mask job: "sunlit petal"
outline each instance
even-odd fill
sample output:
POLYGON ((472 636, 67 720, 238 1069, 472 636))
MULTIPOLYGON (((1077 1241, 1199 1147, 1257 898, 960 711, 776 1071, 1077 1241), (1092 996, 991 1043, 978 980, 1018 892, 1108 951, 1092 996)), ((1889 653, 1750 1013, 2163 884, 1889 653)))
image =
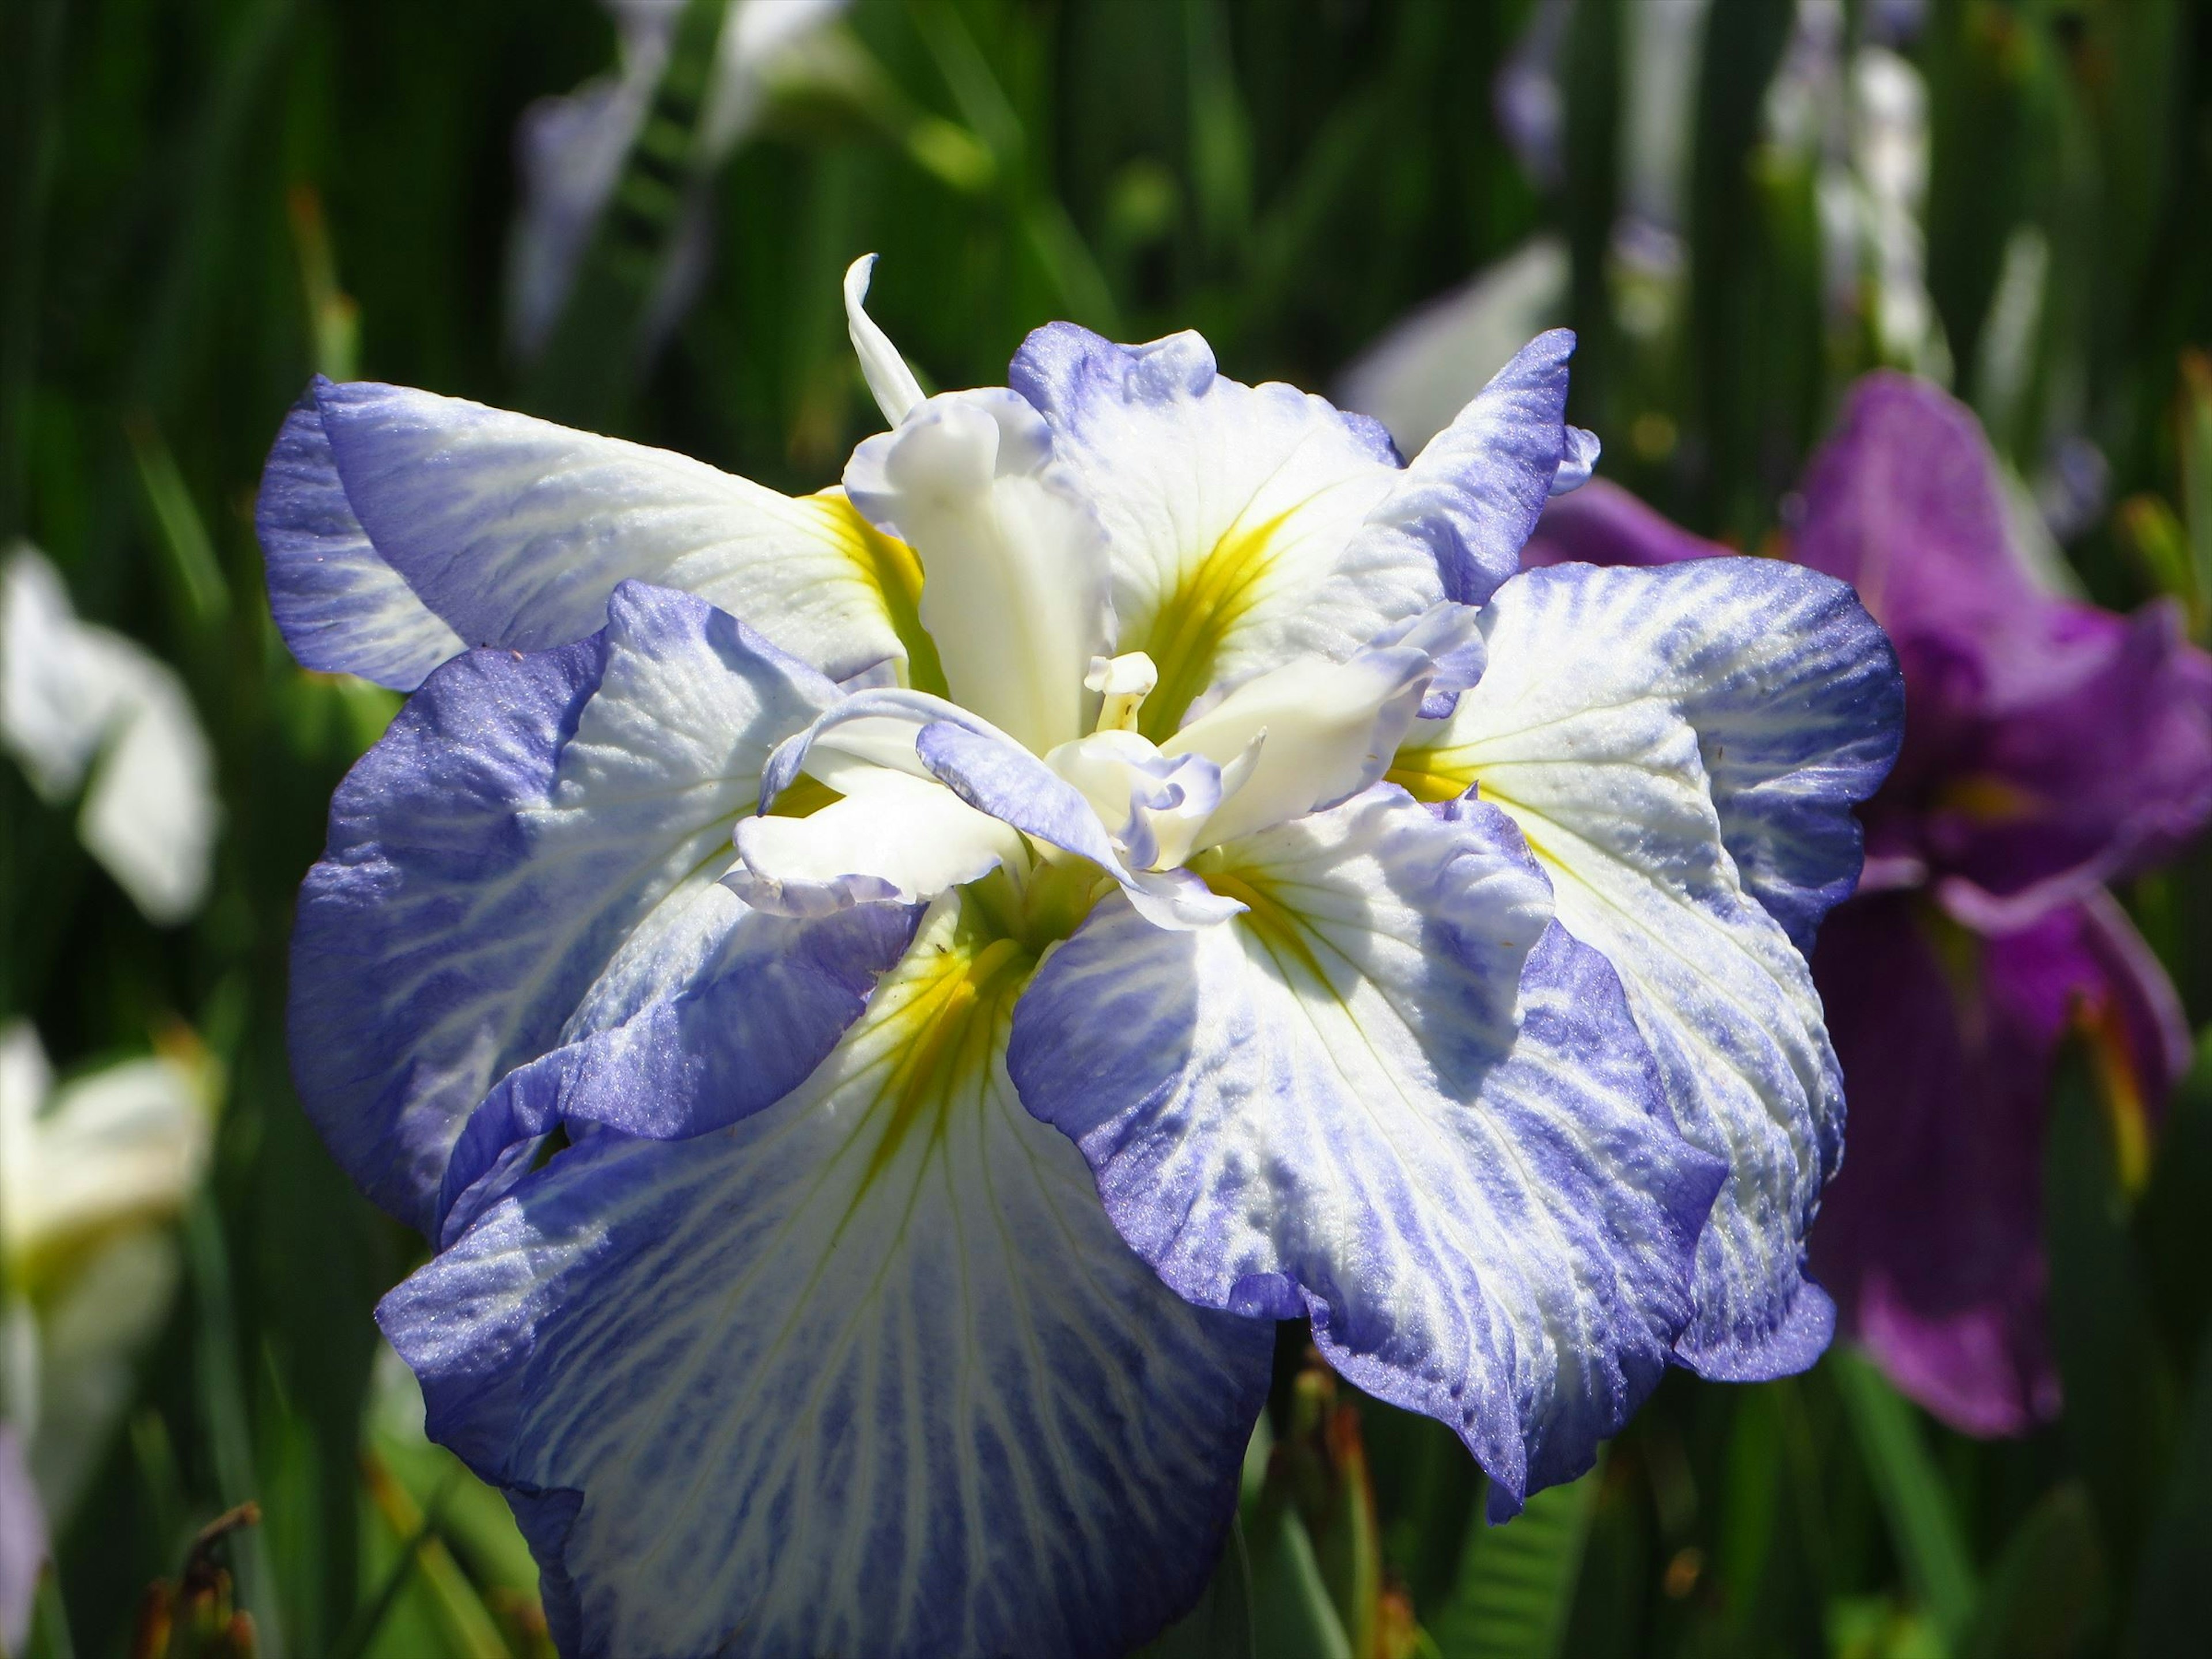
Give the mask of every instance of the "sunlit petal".
POLYGON ((424 1382, 430 1431, 507 1489, 544 1569, 548 1616, 564 1651, 580 1656, 837 1651, 905 1659, 955 1652, 1119 1656, 1184 1608, 1206 1579, 1233 1506, 1237 1463, 1267 1380, 1273 1327, 1188 1307, 1115 1237, 1079 1155, 1015 1101, 1001 1056, 1024 961, 1009 942, 986 943, 949 900, 833 1054, 797 1094, 731 1128, 673 1145, 599 1133, 562 1152, 384 1302, 381 1322, 424 1382))
POLYGON ((751 809, 771 746, 837 698, 830 682, 697 599, 633 584, 617 591, 601 634, 546 653, 471 653, 434 673, 334 798, 328 850, 303 887, 294 945, 290 1029, 295 1073, 305 1103, 339 1160, 378 1200, 419 1226, 430 1227, 448 1152, 467 1115, 499 1075, 580 1034, 616 1024, 681 989, 718 961, 746 911, 719 880, 731 863, 734 821, 751 809))
POLYGON ((317 666, 367 672, 404 688, 438 641, 371 568, 339 511, 349 507, 373 550, 462 642, 532 651, 584 638, 605 623, 608 595, 622 580, 640 579, 700 594, 836 679, 893 658, 933 673, 913 611, 920 579, 910 554, 876 532, 836 493, 792 499, 683 456, 403 387, 317 380, 309 395, 323 439, 314 440, 306 399, 293 414, 265 476, 257 515, 279 623, 317 666), (336 546, 341 552, 339 575, 321 569, 336 546))
POLYGON ((1380 1397, 1440 1417, 1461 1433, 1493 1478, 1493 1510, 1510 1514, 1529 1487, 1572 1477, 1657 1380, 1688 1312, 1692 1249, 1722 1171, 1680 1141, 1667 1121, 1658 1075, 1604 962, 1548 924, 1549 895, 1511 827, 1494 809, 1466 801, 1437 816, 1386 787, 1335 809, 1235 844, 1202 865, 1212 884, 1251 906, 1225 926, 1181 934, 1153 929, 1111 898, 1044 965, 1017 1009, 1009 1065, 1024 1103, 1083 1148, 1115 1224, 1169 1284, 1201 1305, 1273 1317, 1311 1316, 1315 1340, 1338 1369, 1380 1397))
POLYGON ((1083 684, 1089 663, 1113 646, 1106 553, 1096 520, 1054 460, 1052 437, 1041 417, 1018 394, 1000 389, 945 394, 910 408, 896 431, 862 442, 846 467, 845 485, 854 505, 880 529, 913 546, 922 563, 920 617, 938 646, 951 697, 1040 752, 1086 732, 1097 700, 1083 684))
POLYGON ((1110 546, 1119 651, 1147 653, 1160 675, 1139 729, 1162 740, 1200 697, 1303 655, 1345 659, 1378 632, 1443 597, 1431 553, 1409 540, 1354 542, 1361 523, 1401 479, 1396 453, 1378 425, 1279 382, 1249 387, 1219 375, 1206 343, 1188 332, 1133 348, 1115 345, 1069 324, 1053 324, 1032 334, 1012 362, 1009 382, 1046 416, 1057 453, 1098 512, 1110 546))
POLYGON ((1893 653, 1846 587, 1816 574, 1771 562, 1726 558, 1644 570, 1565 566, 1527 573, 1504 586, 1484 614, 1489 663, 1449 720, 1417 730, 1390 775, 1436 799, 1473 786, 1516 820, 1554 884, 1560 923, 1611 961, 1664 1071, 1674 1119, 1692 1145, 1726 1159, 1732 1172, 1700 1244, 1697 1320, 1682 1340, 1683 1355, 1709 1374, 1753 1377, 1802 1369, 1826 1346, 1833 1308, 1802 1275, 1805 1232, 1842 1149, 1842 1087, 1808 971, 1785 923, 1808 939, 1821 912, 1851 890, 1860 859, 1850 807, 1879 784, 1896 751, 1899 692, 1893 653))

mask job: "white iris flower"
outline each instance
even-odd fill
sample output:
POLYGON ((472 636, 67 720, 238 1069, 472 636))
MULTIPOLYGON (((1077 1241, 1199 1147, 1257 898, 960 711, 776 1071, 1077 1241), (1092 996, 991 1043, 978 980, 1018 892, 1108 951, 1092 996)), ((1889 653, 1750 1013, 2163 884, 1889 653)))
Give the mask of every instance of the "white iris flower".
POLYGON ((136 1355, 167 1314, 179 1269, 170 1224, 204 1173, 213 1133, 207 1066, 184 1054, 123 1061, 56 1087, 43 1045, 27 1024, 0 1028, 0 1290, 4 1288, 5 1414, 26 1439, 29 1467, 49 1514, 67 1517, 131 1396, 136 1355))
POLYGON ((61 805, 83 790, 78 820, 80 839, 150 921, 167 926, 197 912, 206 894, 219 816, 210 747, 180 680, 172 670, 126 636, 78 620, 58 572, 36 550, 20 544, 0 570, 0 737, 44 800, 61 805))
POLYGON ((1844 586, 1762 560, 1514 573, 1546 496, 1588 476, 1595 441, 1563 422, 1569 336, 1536 338, 1407 465, 1379 426, 1285 386, 1230 381, 1195 334, 1126 348, 1060 323, 1030 336, 1002 386, 929 397, 865 312, 866 261, 847 280, 853 340, 891 430, 860 446, 839 489, 793 500, 679 457, 396 386, 316 383, 284 423, 259 513, 275 611, 302 661, 421 689, 340 790, 295 933, 293 1054, 302 1094, 339 1161, 441 1251, 382 1304, 383 1328, 423 1382, 430 1432, 506 1490, 542 1566, 555 1636, 568 1654, 1121 1654, 1191 1603, 1223 1536, 1279 1318, 1304 1316, 1322 1353, 1363 1389, 1449 1423, 1490 1474, 1493 1514, 1583 1468, 1671 1364, 1739 1378, 1798 1370, 1826 1345, 1833 1309, 1802 1273, 1806 1230, 1840 1152, 1841 1091, 1802 951, 1860 863, 1850 808, 1887 769, 1901 713, 1893 653, 1844 586))

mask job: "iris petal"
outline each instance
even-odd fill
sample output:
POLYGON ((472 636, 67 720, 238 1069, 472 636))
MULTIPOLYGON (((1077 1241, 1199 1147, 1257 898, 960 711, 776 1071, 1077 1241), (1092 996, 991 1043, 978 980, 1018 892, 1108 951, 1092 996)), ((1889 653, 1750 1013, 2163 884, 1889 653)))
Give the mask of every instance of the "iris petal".
POLYGON ((316 442, 303 398, 272 453, 258 514, 279 622, 317 665, 368 672, 404 686, 441 642, 376 570, 370 551, 463 641, 532 651, 576 641, 604 623, 608 594, 623 579, 642 580, 701 594, 837 679, 896 658, 920 671, 925 653, 912 610, 920 580, 910 554, 876 533, 839 495, 791 499, 685 457, 404 387, 318 380, 308 394, 323 437, 316 442), (344 522, 349 509, 368 540, 366 552, 344 522))
POLYGON ((1057 322, 1031 334, 1010 366, 1009 383, 1042 412, 1053 430, 1055 452, 1098 512, 1110 549, 1119 651, 1148 653, 1161 678, 1144 708, 1139 730, 1161 741, 1200 697, 1303 655, 1344 660, 1381 630, 1443 598, 1432 554, 1409 540, 1355 542, 1360 524, 1400 480, 1397 455, 1379 425, 1279 383, 1248 386, 1218 374, 1211 349, 1190 332, 1136 347, 1117 346, 1072 325, 1057 322))
POLYGON ((1555 329, 1528 343, 1412 462, 1395 487, 1373 510, 1352 550, 1365 562, 1380 562, 1389 549, 1423 550, 1443 573, 1444 595, 1462 604, 1480 604, 1517 569, 1521 550, 1547 498, 1587 480, 1598 449, 1595 436, 1563 422, 1574 334, 1555 329))
POLYGON ((1548 924, 1550 897, 1508 820, 1472 800, 1434 814, 1386 786, 1335 809, 1234 843, 1206 866, 1210 881, 1251 906, 1224 927, 1182 934, 1157 931, 1110 897, 1043 965, 1017 1010, 1008 1066, 1029 1109, 1072 1136, 1096 1170, 1109 1215, 1169 1284, 1200 1305, 1281 1317, 1310 1313, 1322 1352, 1364 1389, 1455 1426, 1494 1479, 1494 1509, 1510 1514, 1529 1487, 1572 1477, 1656 1382, 1686 1318, 1694 1241, 1723 1171, 1670 1128, 1653 1062, 1602 960, 1548 924))
POLYGON ((938 908, 907 960, 814 1078, 791 1098, 728 1129, 672 1145, 601 1133, 562 1152, 384 1302, 380 1321, 424 1382, 430 1431, 507 1490, 543 1568, 548 1614, 563 1652, 577 1656, 850 1652, 890 1658, 1014 1653, 1115 1656, 1151 1635, 1197 1595, 1227 1527, 1243 1443, 1267 1384, 1273 1326, 1187 1306, 1115 1237, 1074 1150, 1019 1108, 1001 1059, 1020 957, 967 932, 956 899, 938 908))
POLYGON ((980 878, 1006 863, 1026 864, 1020 835, 998 819, 969 806, 945 787, 898 771, 873 767, 848 779, 848 793, 804 818, 750 817, 738 823, 735 842, 743 867, 731 871, 725 882, 750 905, 792 916, 825 916, 857 904, 884 900, 910 903, 980 878))
POLYGON ((1850 807, 1877 786, 1895 751, 1900 702, 1894 655, 1846 587, 1812 571, 1764 561, 1724 558, 1643 570, 1564 566, 1523 574, 1502 587, 1485 613, 1488 666, 1449 720, 1417 732, 1390 775, 1436 797, 1473 785, 1518 822, 1553 881, 1560 923, 1611 961, 1665 1073, 1674 1117, 1692 1144, 1727 1160, 1733 1172, 1700 1244, 1698 1319, 1682 1341, 1684 1358, 1710 1374, 1750 1378, 1802 1369, 1826 1344, 1833 1308, 1802 1275, 1806 1231, 1842 1150, 1843 1090, 1808 968, 1784 921, 1806 939, 1822 912, 1855 884, 1860 855, 1850 807))
POLYGON ((1106 556, 1097 522, 1054 459, 1052 437, 1037 413, 1012 391, 988 389, 940 395, 910 409, 895 432, 866 440, 855 450, 844 475, 850 500, 878 528, 913 545, 925 568, 919 614, 939 647, 951 697, 1040 752, 1085 732, 1097 702, 1083 684, 1090 660, 1112 645, 1106 556))
POLYGON ((295 1073, 306 1104, 341 1163, 380 1203, 420 1227, 431 1226, 447 1153, 468 1112, 507 1069, 674 993, 711 961, 744 908, 720 885, 734 819, 750 808, 770 746, 837 696, 834 685, 697 599, 634 584, 617 590, 601 634, 543 654, 473 652, 435 672, 333 799, 329 848, 304 884, 294 941, 289 1026, 295 1073))
POLYGON ((256 505, 257 532, 264 549, 270 610, 287 644, 301 665, 324 672, 355 673, 394 689, 412 691, 436 666, 466 648, 460 635, 428 608, 378 550, 348 501, 319 405, 317 387, 311 387, 289 410, 267 459, 256 505))

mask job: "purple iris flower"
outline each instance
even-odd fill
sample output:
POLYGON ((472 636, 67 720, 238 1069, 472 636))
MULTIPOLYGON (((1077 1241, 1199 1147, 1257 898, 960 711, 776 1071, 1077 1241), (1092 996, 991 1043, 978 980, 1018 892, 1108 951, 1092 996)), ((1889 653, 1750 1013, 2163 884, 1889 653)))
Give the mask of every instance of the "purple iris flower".
MULTIPOLYGON (((1906 678, 1908 721, 1899 763, 1863 809, 1868 860, 1859 896, 1826 922, 1813 963, 1851 1104, 1850 1164, 1827 1194, 1812 1258, 1844 1322, 1904 1391, 1960 1431, 2017 1435, 2056 1414, 2059 1389, 2045 1331, 2040 1160, 2051 1066, 2065 1036, 2086 1032, 2118 1105, 2124 1175, 2141 1172, 2149 1122, 2189 1056, 2187 1032, 2171 984, 2105 885, 2169 856, 2212 816, 2212 659, 2186 642, 2176 609, 2160 601, 2125 617, 2045 592, 2014 548, 1996 463, 1971 414, 1928 383, 1887 372, 1862 380, 1807 477, 1790 557, 1851 583, 1895 642, 1906 678)), ((1523 561, 1656 566, 1722 554, 1613 487, 1597 483, 1549 506, 1523 561)))

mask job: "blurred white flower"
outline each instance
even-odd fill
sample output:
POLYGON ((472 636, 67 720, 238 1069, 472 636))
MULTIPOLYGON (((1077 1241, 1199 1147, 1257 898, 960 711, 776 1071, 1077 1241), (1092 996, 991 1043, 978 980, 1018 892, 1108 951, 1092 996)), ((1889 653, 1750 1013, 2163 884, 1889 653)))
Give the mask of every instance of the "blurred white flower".
POLYGON ((1873 317, 1879 345, 1884 358, 1939 380, 1948 380, 1948 355, 1925 283, 1925 238, 1921 222, 1929 179, 1929 153, 1926 86, 1916 68, 1887 47, 1869 46, 1857 52, 1850 69, 1854 120, 1851 149, 1865 257, 1874 289, 1873 317))
MULTIPOLYGON (((525 198, 514 235, 510 269, 510 329, 515 349, 526 358, 540 351, 557 321, 595 228, 645 125, 668 61, 685 0, 605 0, 617 23, 621 67, 565 96, 541 99, 526 112, 518 132, 518 160, 525 198)), ((703 273, 707 250, 707 198, 700 187, 757 124, 768 88, 783 62, 846 9, 850 0, 728 0, 718 40, 715 65, 699 113, 679 223, 645 323, 647 343, 663 337, 687 307, 703 273)))
POLYGON ((1533 337, 1565 320, 1571 258, 1563 238, 1540 234, 1466 283, 1419 308, 1366 349, 1343 373, 1337 392, 1341 404, 1381 420, 1404 455, 1416 455, 1533 337))
MULTIPOLYGON (((1950 355, 1926 286, 1923 216, 1929 158, 1926 88, 1916 69, 1887 45, 1869 45, 1848 53, 1846 21, 1841 0, 1798 0, 1791 39, 1766 97, 1765 142, 1812 169, 1823 252, 1826 309, 1836 319, 1864 317, 1881 359, 1942 382, 1950 377, 1950 355)), ((1907 9, 1899 8, 1883 32, 1911 27, 1907 9)))
POLYGON ((179 1275, 178 1249, 167 1225, 202 1176, 212 1139, 211 1063, 190 1050, 118 1063, 57 1088, 41 1042, 27 1023, 0 1028, 0 1287, 4 1285, 5 1415, 28 1440, 30 1468, 49 1513, 67 1516, 130 1395, 135 1356, 167 1313, 179 1275))
POLYGON ((180 921, 198 908, 205 895, 218 817, 209 745, 178 676, 142 647, 114 631, 79 622, 57 571, 36 550, 20 544, 0 571, 0 743, 14 754, 42 799, 58 805, 76 793, 91 771, 78 819, 80 837, 150 921, 165 925, 180 921))

